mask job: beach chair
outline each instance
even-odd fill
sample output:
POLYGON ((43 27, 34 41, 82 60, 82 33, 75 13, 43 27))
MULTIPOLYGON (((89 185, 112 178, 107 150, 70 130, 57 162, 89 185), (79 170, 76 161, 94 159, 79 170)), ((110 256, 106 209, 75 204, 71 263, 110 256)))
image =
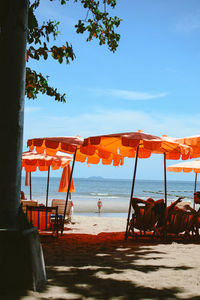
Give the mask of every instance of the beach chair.
MULTIPOLYGON (((52 199, 52 206, 58 206, 58 217, 59 219, 63 218, 64 214, 64 211, 66 200, 60 199, 52 199)), ((72 201, 70 200, 68 200, 66 212, 65 221, 67 223, 71 222, 72 206, 72 201)))
POLYGON ((134 214, 133 212, 132 217, 129 224, 128 234, 133 236, 134 237, 138 236, 138 233, 135 232, 135 229, 139 230, 140 236, 145 236, 147 232, 151 232, 153 234, 150 236, 160 235, 160 233, 157 228, 156 225, 158 221, 159 217, 155 212, 154 208, 154 204, 149 208, 148 208, 142 204, 138 203, 134 203, 134 201, 132 201, 132 206, 134 210, 134 214))
POLYGON ((194 234, 195 234, 197 238, 200 238, 199 230, 200 228, 200 214, 198 211, 195 216, 194 224, 193 233, 194 234))
POLYGON ((22 208, 25 214, 26 214, 26 206, 38 206, 38 201, 34 200, 21 200, 22 208))
POLYGON ((54 233, 57 238, 58 236, 59 230, 61 230, 61 226, 59 226, 58 215, 58 208, 57 206, 53 207, 37 206, 26 206, 26 215, 29 221, 29 222, 32 226, 37 227, 38 231, 42 232, 43 231, 51 231, 54 236, 54 233), (53 219, 52 215, 54 215, 53 219))
POLYGON ((191 231, 192 235, 193 235, 195 230, 195 226, 197 226, 197 220, 198 222, 197 214, 194 212, 189 211, 185 211, 182 209, 186 203, 187 202, 182 202, 176 206, 169 214, 167 217, 166 222, 166 231, 167 235, 174 235, 179 236, 179 234, 184 233, 186 234, 184 235, 189 235, 191 231))

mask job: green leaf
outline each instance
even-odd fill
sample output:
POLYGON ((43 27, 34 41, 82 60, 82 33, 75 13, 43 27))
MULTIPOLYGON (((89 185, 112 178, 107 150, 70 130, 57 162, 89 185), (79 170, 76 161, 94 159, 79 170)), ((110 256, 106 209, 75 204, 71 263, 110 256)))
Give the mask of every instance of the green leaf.
POLYGON ((60 64, 63 62, 63 57, 61 55, 58 60, 60 64))
POLYGON ((36 27, 38 27, 38 23, 36 18, 34 14, 32 9, 29 8, 28 15, 28 27, 30 31, 31 29, 31 31, 36 27))

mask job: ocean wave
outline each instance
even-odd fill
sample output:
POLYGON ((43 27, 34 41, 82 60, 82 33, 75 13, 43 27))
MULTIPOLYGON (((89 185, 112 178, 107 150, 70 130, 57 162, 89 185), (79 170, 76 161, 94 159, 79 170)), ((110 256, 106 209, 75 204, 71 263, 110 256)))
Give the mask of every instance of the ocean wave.
POLYGON ((109 196, 109 194, 107 193, 99 193, 91 192, 93 193, 89 193, 89 195, 96 196, 109 196))
POLYGON ((143 190, 143 192, 153 194, 163 194, 163 191, 149 191, 143 190))
MULTIPOLYGON (((105 193, 91 192, 93 193, 88 193, 84 195, 87 197, 92 197, 107 198, 117 198, 115 199, 120 198, 129 197, 129 195, 122 194, 110 193, 105 193)), ((76 196, 81 196, 77 194, 76 196)))
POLYGON ((78 200, 82 199, 85 200, 83 199, 88 200, 95 200, 95 201, 100 198, 102 200, 110 200, 108 199, 113 200, 111 199, 117 200, 128 199, 127 197, 121 196, 101 196, 101 197, 98 195, 77 195, 72 198, 74 199, 80 199, 78 200))

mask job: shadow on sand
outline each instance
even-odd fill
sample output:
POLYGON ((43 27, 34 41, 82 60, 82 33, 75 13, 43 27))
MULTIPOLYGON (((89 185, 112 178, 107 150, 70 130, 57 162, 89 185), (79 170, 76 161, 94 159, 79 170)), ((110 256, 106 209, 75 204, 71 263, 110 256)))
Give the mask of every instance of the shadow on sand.
MULTIPOLYGON (((57 240, 51 237, 41 237, 46 266, 48 281, 43 291, 36 293, 28 291, 14 295, 11 299, 15 300, 22 299, 27 299, 31 296, 35 299, 53 299, 57 300, 64 299, 99 299, 110 300, 116 299, 125 300, 132 299, 136 300, 143 299, 151 299, 155 300, 162 299, 184 299, 180 294, 184 291, 179 288, 172 282, 170 287, 162 289, 157 288, 143 282, 137 282, 137 274, 151 274, 161 271, 172 271, 176 272, 180 270, 193 270, 189 265, 174 265, 167 266, 160 262, 165 258, 166 252, 157 251, 154 243, 138 243, 130 239, 125 242, 123 234, 109 233, 102 233, 97 236, 82 234, 67 234, 57 240), (130 276, 134 270, 134 277, 130 276)), ((200 296, 193 296, 190 300, 199 300, 200 296)))

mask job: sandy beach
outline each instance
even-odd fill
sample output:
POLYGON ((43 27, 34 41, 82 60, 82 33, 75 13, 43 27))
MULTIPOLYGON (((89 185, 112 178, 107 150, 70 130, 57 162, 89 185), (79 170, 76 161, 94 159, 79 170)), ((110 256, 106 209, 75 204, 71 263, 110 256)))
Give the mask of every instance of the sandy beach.
POLYGON ((26 295, 11 299, 22 299, 26 300, 35 299, 106 299, 118 299, 122 300, 131 299, 200 299, 200 277, 199 244, 193 243, 182 243, 172 242, 168 243, 140 242, 134 241, 130 237, 126 242, 124 239, 124 233, 126 225, 126 218, 111 218, 93 217, 73 216, 73 220, 74 224, 67 225, 64 236, 58 239, 51 237, 41 236, 41 241, 43 249, 48 280, 44 290, 40 292, 28 291, 26 295))

